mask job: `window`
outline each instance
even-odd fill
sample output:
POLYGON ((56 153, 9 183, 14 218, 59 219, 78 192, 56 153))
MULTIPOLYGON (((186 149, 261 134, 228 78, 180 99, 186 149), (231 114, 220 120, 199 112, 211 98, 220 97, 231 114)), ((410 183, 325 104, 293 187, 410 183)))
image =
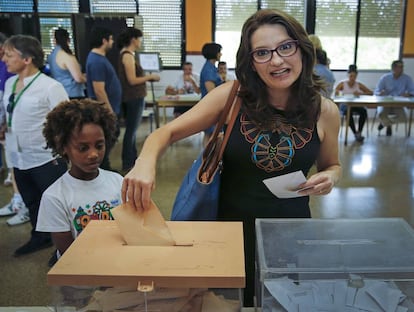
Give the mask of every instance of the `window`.
POLYGON ((142 16, 142 30, 144 34, 143 43, 144 52, 159 52, 163 66, 177 67, 181 67, 181 63, 183 59, 182 54, 184 50, 183 37, 184 18, 182 15, 181 1, 173 0, 161 0, 157 1, 153 0, 139 0, 139 15, 142 16))
POLYGON ((273 8, 283 10, 297 19, 307 29, 319 36, 331 62, 331 69, 347 69, 350 64, 357 64, 359 69, 371 69, 378 70, 389 69, 392 61, 400 57, 400 45, 402 29, 403 9, 406 0, 286 0, 252 0, 248 1, 216 0, 215 41, 223 46, 223 60, 227 61, 230 67, 234 67, 236 53, 238 48, 241 28, 246 19, 258 9, 273 8), (312 16, 316 18, 305 19, 312 16))
POLYGON ((162 63, 164 67, 181 67, 183 48, 183 40, 182 36, 184 24, 183 22, 184 18, 182 12, 182 0, 140 0, 136 2, 132 0, 131 1, 119 0, 90 0, 91 13, 131 13, 138 14, 134 21, 135 27, 140 28, 144 34, 142 47, 143 52, 159 52, 162 63))
POLYGON ((70 38, 70 42, 69 46, 74 53, 73 34, 71 22, 71 18, 53 17, 41 18, 40 17, 41 42, 42 46, 46 58, 51 52, 55 46, 54 37, 54 32, 57 28, 61 27, 65 29, 69 32, 70 38))
POLYGON ((325 0, 317 0, 315 26, 315 33, 320 38, 324 51, 325 49, 330 60, 330 69, 347 69, 349 65, 354 63, 354 57, 356 46, 356 32, 358 5, 358 0, 350 0, 333 2, 325 0))
POLYGON ((227 62, 229 68, 234 68, 236 61, 236 54, 240 43, 241 31, 243 24, 247 18, 257 11, 258 4, 256 0, 215 0, 215 15, 216 20, 214 41, 222 46, 222 55, 221 60, 227 62))
POLYGON ((0 12, 33 12, 33 0, 22 0, 18 1, 8 0, 0 0, 0 12))
POLYGON ((305 21, 305 13, 307 1, 299 0, 293 0, 289 1, 283 0, 262 0, 261 3, 261 8, 264 9, 276 9, 281 10, 291 15, 295 18, 306 28, 305 21))
POLYGON ((58 1, 54 0, 38 0, 38 12, 47 13, 51 12, 52 13, 60 12, 61 13, 78 13, 79 11, 79 7, 78 0, 62 0, 58 1))
POLYGON ((322 44, 328 55, 331 61, 331 69, 346 69, 351 64, 356 63, 359 69, 389 69, 392 61, 400 58, 400 39, 401 33, 403 1, 383 0, 348 0, 338 1, 316 0, 316 9, 315 34, 320 37, 322 44))

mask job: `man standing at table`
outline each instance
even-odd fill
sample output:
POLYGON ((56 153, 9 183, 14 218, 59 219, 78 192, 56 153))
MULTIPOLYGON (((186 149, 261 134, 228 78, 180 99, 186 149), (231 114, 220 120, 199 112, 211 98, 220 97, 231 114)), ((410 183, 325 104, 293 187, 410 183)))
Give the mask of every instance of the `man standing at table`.
MULTIPOLYGON (((97 27, 91 31, 91 50, 88 55, 86 63, 87 91, 88 98, 89 97, 105 103, 109 109, 115 113, 118 116, 120 112, 122 91, 122 87, 120 81, 114 68, 106 57, 106 53, 112 48, 114 41, 111 31, 105 28, 97 27)), ((107 148, 105 154, 104 159, 100 167, 107 170, 112 170, 109 159, 110 148, 107 148)))
MULTIPOLYGON (((375 89, 374 93, 375 95, 386 96, 386 95, 393 96, 414 96, 414 84, 411 77, 403 73, 403 61, 397 60, 392 62, 391 68, 391 72, 386 74, 381 77, 375 89)), ((379 132, 386 126, 386 136, 392 136, 392 129, 391 127, 393 122, 405 122, 407 117, 403 107, 396 108, 388 107, 378 107, 378 114, 380 121, 378 128, 379 132), (391 119, 389 114, 395 115, 395 118, 391 119)))

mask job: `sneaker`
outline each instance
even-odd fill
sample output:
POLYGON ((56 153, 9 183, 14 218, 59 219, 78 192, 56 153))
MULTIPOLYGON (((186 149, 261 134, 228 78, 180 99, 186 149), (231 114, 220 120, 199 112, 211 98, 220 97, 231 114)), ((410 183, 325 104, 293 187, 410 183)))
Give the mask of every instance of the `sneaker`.
POLYGON ((360 132, 356 132, 355 135, 355 137, 356 141, 362 143, 364 141, 365 137, 361 135, 361 134, 360 132))
POLYGON ((53 246, 53 243, 50 238, 48 239, 41 239, 31 238, 27 243, 20 247, 14 252, 14 256, 17 257, 21 256, 38 251, 43 249, 48 248, 53 246))
POLYGON ((7 224, 10 226, 18 225, 26 223, 30 221, 30 217, 28 208, 25 206, 23 202, 21 202, 20 206, 21 206, 17 212, 17 214, 11 218, 7 220, 7 224))
POLYGON ((9 203, 4 206, 5 207, 0 208, 0 217, 9 216, 13 215, 17 213, 17 210, 14 210, 13 207, 13 201, 12 199, 9 203))
POLYGON ((11 172, 9 172, 6 178, 7 179, 5 179, 3 184, 6 186, 10 186, 12 185, 12 181, 11 172))
POLYGON ((58 261, 57 254, 57 250, 55 250, 51 256, 48 261, 48 267, 53 267, 56 262, 58 261))

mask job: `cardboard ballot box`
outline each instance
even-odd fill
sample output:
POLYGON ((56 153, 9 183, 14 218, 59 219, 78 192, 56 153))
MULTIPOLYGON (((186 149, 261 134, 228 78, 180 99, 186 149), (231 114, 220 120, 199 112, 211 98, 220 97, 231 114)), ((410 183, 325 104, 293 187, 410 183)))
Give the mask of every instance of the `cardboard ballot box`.
POLYGON ((256 219, 257 243, 257 259, 256 292, 258 301, 263 311, 296 311, 322 311, 326 312, 349 311, 414 311, 414 231, 402 218, 375 218, 371 219, 256 219))
MULTIPOLYGON (((72 293, 80 292, 87 286, 99 287, 102 296, 102 286, 122 289, 137 290, 138 295, 150 297, 154 294, 159 295, 163 298, 171 299, 171 293, 176 292, 181 299, 183 292, 191 292, 195 289, 203 289, 216 288, 233 290, 239 300, 240 289, 245 287, 244 258, 242 223, 238 222, 166 222, 176 242, 186 242, 181 246, 129 246, 125 244, 118 227, 115 221, 91 221, 84 230, 65 253, 48 273, 47 279, 49 285, 73 287, 72 293)), ((129 291, 128 296, 136 296, 129 291)), ((66 301, 64 305, 71 305, 66 301)), ((172 311, 171 307, 165 311, 172 311)), ((149 301, 148 306, 150 310, 151 306, 149 301)))

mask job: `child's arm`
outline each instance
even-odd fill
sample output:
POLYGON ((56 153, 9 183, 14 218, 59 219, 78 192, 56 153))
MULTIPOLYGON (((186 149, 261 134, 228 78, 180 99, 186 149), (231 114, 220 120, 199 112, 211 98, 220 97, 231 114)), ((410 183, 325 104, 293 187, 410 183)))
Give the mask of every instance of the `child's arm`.
POLYGON ((55 246, 59 251, 60 255, 64 255, 62 254, 67 250, 74 240, 70 231, 66 232, 55 232, 51 233, 52 239, 55 246))

